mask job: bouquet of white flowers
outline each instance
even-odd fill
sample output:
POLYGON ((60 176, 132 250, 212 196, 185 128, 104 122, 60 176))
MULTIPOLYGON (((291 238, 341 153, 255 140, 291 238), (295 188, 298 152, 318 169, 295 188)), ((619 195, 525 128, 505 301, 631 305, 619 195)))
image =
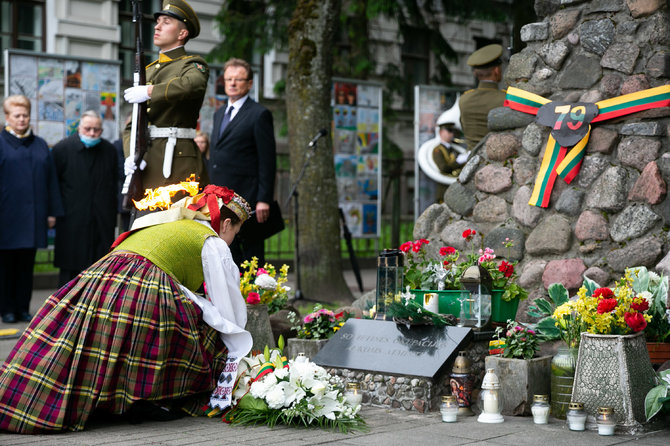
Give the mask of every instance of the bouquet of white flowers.
POLYGON ((231 423, 249 425, 265 424, 271 427, 279 423, 300 426, 315 426, 336 429, 345 432, 352 430, 366 430, 366 425, 359 413, 361 405, 352 406, 344 397, 340 377, 330 375, 326 370, 303 357, 288 361, 281 354, 281 350, 266 347, 264 354, 243 358, 238 369, 238 378, 233 394, 233 404, 231 409, 224 414, 224 421, 231 423))

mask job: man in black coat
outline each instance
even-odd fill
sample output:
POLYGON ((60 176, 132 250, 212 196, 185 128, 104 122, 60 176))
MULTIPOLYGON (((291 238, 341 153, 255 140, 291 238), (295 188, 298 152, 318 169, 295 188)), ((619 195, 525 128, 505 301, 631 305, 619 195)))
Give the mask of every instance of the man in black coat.
MULTIPOLYGON (((211 140, 209 166, 211 184, 229 187, 246 199, 255 211, 255 217, 259 223, 263 223, 269 218, 270 204, 273 200, 276 169, 276 149, 272 116, 269 110, 252 100, 248 95, 253 83, 253 73, 250 65, 242 59, 231 59, 224 64, 225 91, 229 101, 215 113, 211 140)), ((264 264, 264 242, 263 237, 244 228, 231 246, 233 257, 238 266, 245 260, 258 257, 260 266, 264 264)))
POLYGON ((102 130, 102 119, 96 111, 87 111, 82 114, 77 134, 68 137, 56 144, 52 151, 65 212, 65 216, 57 218, 54 254, 54 265, 60 268, 59 279, 59 286, 64 285, 93 263, 106 254, 114 240, 118 198, 118 159, 116 150, 110 142, 101 138, 102 130))

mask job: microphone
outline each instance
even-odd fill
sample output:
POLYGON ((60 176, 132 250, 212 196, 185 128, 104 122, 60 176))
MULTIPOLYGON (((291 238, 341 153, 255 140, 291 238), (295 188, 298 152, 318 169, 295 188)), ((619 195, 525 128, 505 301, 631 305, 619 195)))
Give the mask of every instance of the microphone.
POLYGON ((320 129, 316 136, 309 142, 308 147, 313 147, 321 137, 322 137, 328 134, 327 133, 326 129, 320 129))

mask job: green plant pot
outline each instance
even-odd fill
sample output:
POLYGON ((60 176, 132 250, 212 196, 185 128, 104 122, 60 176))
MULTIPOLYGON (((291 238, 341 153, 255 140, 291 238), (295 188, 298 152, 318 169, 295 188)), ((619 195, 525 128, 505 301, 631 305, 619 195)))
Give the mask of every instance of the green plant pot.
POLYGON ((441 314, 450 314, 458 318, 460 315, 461 304, 459 298, 462 293, 469 293, 468 291, 462 290, 422 290, 414 289, 409 291, 415 295, 415 301, 421 305, 423 305, 424 294, 429 293, 436 293, 438 296, 438 312, 441 314))
POLYGON ((505 324, 508 319, 515 320, 519 304, 519 298, 517 297, 509 301, 505 301, 501 298, 505 290, 499 289, 495 289, 491 291, 492 301, 492 308, 491 321, 494 323, 500 323, 505 324))

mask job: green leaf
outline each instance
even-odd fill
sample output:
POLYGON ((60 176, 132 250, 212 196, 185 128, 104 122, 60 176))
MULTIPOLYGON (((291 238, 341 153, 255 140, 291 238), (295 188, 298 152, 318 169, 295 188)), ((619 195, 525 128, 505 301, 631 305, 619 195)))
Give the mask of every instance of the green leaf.
POLYGON ((645 398, 645 414, 648 421, 660 411, 663 405, 662 399, 667 397, 668 387, 665 383, 650 389, 645 398))
POLYGON ((546 299, 542 298, 537 298, 534 302, 538 309, 542 312, 544 316, 548 316, 553 314, 553 308, 551 304, 546 299))
MULTIPOLYGON (((550 285, 548 289, 548 293, 554 304, 557 307, 563 304, 569 300, 569 295, 568 291, 563 284, 559 283, 555 283, 550 285)), ((553 315, 553 309, 548 313, 553 315)))
POLYGON ((283 353, 284 345, 285 347, 285 342, 283 336, 284 335, 280 335, 278 339, 278 346, 280 353, 283 353))
POLYGON ((549 317, 541 320, 537 323, 537 327, 538 331, 542 334, 543 338, 548 339, 556 339, 560 338, 560 330, 556 327, 554 318, 549 317))
POLYGON ((592 280, 587 277, 584 277, 583 285, 587 290, 586 296, 591 296, 595 290, 596 289, 600 287, 596 282, 592 280))
POLYGON ((268 410, 268 407, 264 400, 257 398, 255 398, 249 394, 245 394, 240 400, 237 407, 240 409, 244 409, 260 411, 264 411, 268 410))

